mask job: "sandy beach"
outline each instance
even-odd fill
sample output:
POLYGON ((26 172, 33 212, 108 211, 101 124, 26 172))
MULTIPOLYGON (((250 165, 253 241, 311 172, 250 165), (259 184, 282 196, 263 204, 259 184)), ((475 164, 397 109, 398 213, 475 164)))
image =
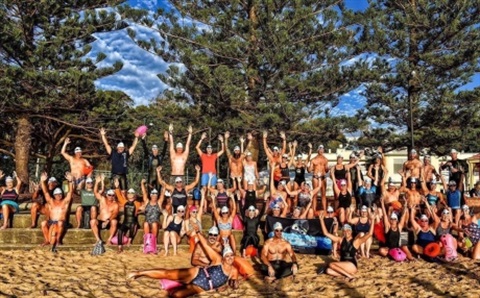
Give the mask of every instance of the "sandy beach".
MULTIPOLYGON (((92 256, 86 251, 60 251, 55 255, 45 249, 32 250, 0 251, 2 263, 0 274, 0 297, 166 297, 167 293, 159 288, 158 280, 143 278, 129 282, 125 280, 126 273, 135 270, 160 267, 171 268, 189 267, 190 258, 188 252, 181 251, 177 257, 145 255, 138 251, 132 250, 119 254, 110 249, 103 256, 92 256)), ((480 269, 477 263, 462 257, 457 263, 449 264, 428 263, 423 261, 398 264, 377 256, 372 259, 359 261, 360 269, 356 280, 349 282, 324 275, 318 276, 315 272, 316 268, 325 264, 329 257, 309 255, 298 255, 300 269, 294 281, 286 279, 267 286, 259 276, 242 282, 238 290, 230 290, 220 293, 204 293, 200 297, 315 297, 321 296, 331 297, 480 297, 480 269)))

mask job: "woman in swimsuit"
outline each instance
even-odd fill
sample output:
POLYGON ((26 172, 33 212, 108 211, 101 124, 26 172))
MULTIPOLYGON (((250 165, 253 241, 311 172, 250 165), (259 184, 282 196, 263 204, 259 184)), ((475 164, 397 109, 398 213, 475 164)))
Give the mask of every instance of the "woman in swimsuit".
POLYGON ((462 205, 462 218, 460 222, 461 227, 463 232, 459 234, 459 240, 458 244, 461 249, 466 253, 471 251, 471 255, 472 259, 476 260, 480 259, 480 227, 478 224, 478 220, 476 215, 470 213, 470 208, 466 205, 462 205))
MULTIPOLYGON (((424 178, 422 181, 422 186, 423 194, 426 198, 426 204, 428 203, 431 207, 439 208, 441 203, 443 206, 447 206, 442 193, 436 190, 437 186, 437 182, 436 179, 430 181, 430 182, 426 183, 424 178)), ((428 214, 432 217, 433 215, 428 214)), ((443 176, 441 178, 443 181, 443 176)))
POLYGON ((243 185, 243 189, 246 189, 248 181, 254 182, 254 185, 256 185, 259 178, 258 170, 257 166, 257 162, 253 160, 253 157, 251 152, 246 152, 245 157, 243 160, 243 170, 244 174, 243 185))
POLYGON ((312 144, 308 142, 309 151, 308 155, 306 159, 307 160, 303 160, 303 156, 304 155, 300 154, 297 155, 295 163, 294 162, 294 158, 296 150, 298 144, 296 140, 293 143, 293 147, 291 157, 290 166, 294 164, 295 173, 295 177, 293 182, 294 184, 294 189, 292 190, 298 190, 303 182, 305 182, 305 175, 307 171, 307 166, 305 161, 311 160, 310 159, 312 151, 312 144))
MULTIPOLYGON (((356 255, 359 247, 371 237, 373 233, 373 225, 371 225, 369 231, 363 236, 358 235, 354 239, 351 225, 345 224, 343 227, 343 237, 339 237, 332 234, 327 230, 324 220, 324 214, 322 210, 319 217, 320 222, 324 235, 329 238, 335 243, 340 243, 340 261, 330 263, 327 269, 321 267, 318 273, 324 273, 337 277, 345 277, 351 280, 353 279, 358 270, 356 255)), ((373 213, 370 218, 373 223, 374 217, 373 213)))
POLYGON ((215 187, 211 187, 211 183, 212 179, 215 176, 211 173, 209 173, 209 178, 207 188, 211 194, 212 200, 216 200, 215 201, 216 208, 220 209, 225 206, 231 208, 235 203, 234 199, 229 201, 230 197, 233 197, 233 193, 235 190, 235 188, 226 189, 224 183, 223 179, 218 179, 217 182, 216 189, 215 187))
MULTIPOLYGON (((8 175, 5 180, 6 186, 1 189, 0 196, 0 201, 1 211, 0 211, 3 215, 3 224, 0 229, 7 229, 9 223, 10 215, 15 213, 19 211, 19 207, 17 203, 22 183, 21 179, 16 175, 16 172, 13 172, 13 176, 16 177, 17 184, 14 188, 14 179, 8 175)), ((0 173, 3 177, 3 171, 0 173)))
POLYGON ((151 190, 150 194, 148 194, 146 186, 147 180, 142 179, 141 186, 143 198, 143 205, 141 208, 145 214, 145 221, 143 225, 144 234, 153 233, 158 244, 157 236, 158 238, 158 230, 161 229, 160 217, 163 211, 168 212, 162 208, 162 207, 165 196, 165 188, 162 188, 162 192, 159 199, 158 190, 154 189, 151 190))
POLYGON ((311 207, 313 199, 317 197, 317 194, 320 188, 320 186, 312 190, 311 184, 306 182, 302 182, 299 190, 293 191, 289 190, 287 186, 286 190, 287 194, 295 198, 293 203, 295 208, 300 208, 300 213, 306 213, 308 219, 314 219, 314 211, 311 207))
POLYGON ((275 187, 274 174, 275 168, 275 163, 270 163, 271 170, 270 177, 270 185, 271 193, 267 208, 267 214, 272 213, 274 205, 278 205, 280 209, 282 209, 281 213, 283 218, 287 213, 289 209, 289 205, 287 204, 287 200, 286 183, 282 182, 278 183, 278 187, 275 187))
POLYGON ((230 246, 234 252, 236 247, 235 239, 232 230, 233 221, 236 214, 236 204, 232 204, 232 210, 233 211, 229 212, 229 208, 225 206, 220 209, 220 213, 218 210, 214 198, 212 197, 213 210, 215 219, 220 232, 220 236, 222 240, 223 247, 230 246))
MULTIPOLYGON (((429 219, 427 215, 423 214, 420 217, 419 223, 415 218, 416 210, 416 206, 414 203, 411 208, 410 221, 416 235, 416 243, 412 247, 413 251, 419 255, 423 255, 425 247, 436 240, 436 232, 433 226, 429 224, 429 219)), ((427 203, 427 208, 431 211, 430 207, 427 203)))
POLYGON ((247 257, 246 256, 246 248, 251 245, 257 249, 258 249, 260 241, 258 234, 258 229, 260 225, 260 220, 263 215, 263 211, 265 210, 265 205, 260 212, 254 205, 250 205, 247 210, 243 221, 244 227, 243 236, 241 240, 241 253, 243 258, 247 257))
MULTIPOLYGON (((451 234, 452 230, 457 230, 455 231, 461 232, 457 225, 453 223, 452 213, 450 209, 451 208, 446 207, 448 208, 443 209, 440 219, 437 215, 435 211, 433 213, 434 226, 436 233, 437 240, 441 246, 443 244, 440 240, 441 236, 445 235, 446 234, 451 234)), ((458 244, 456 238, 452 237, 453 242, 453 246, 456 250, 458 246, 458 244)), ((425 199, 428 200, 428 198, 425 199)))
POLYGON ((351 175, 350 174, 350 168, 355 167, 358 163, 358 158, 357 160, 356 158, 354 163, 350 163, 346 165, 343 164, 343 156, 341 155, 337 155, 337 163, 333 166, 330 169, 331 177, 332 181, 337 184, 337 187, 340 188, 340 181, 343 180, 347 180, 347 176, 351 175))
POLYGON ((195 245, 198 241, 197 233, 196 230, 196 226, 201 232, 202 226, 203 206, 205 202, 205 191, 200 190, 201 195, 200 206, 198 207, 194 205, 190 206, 189 211, 187 215, 187 219, 185 219, 183 228, 190 240, 189 242, 190 246, 190 252, 193 252, 195 245))
POLYGON ((182 286, 174 289, 170 294, 173 297, 186 297, 220 288, 228 283, 232 289, 238 289, 238 270, 233 266, 234 260, 234 251, 229 247, 224 248, 223 253, 223 257, 208 245, 207 241, 203 235, 198 234, 199 241, 207 256, 211 261, 210 267, 197 267, 177 269, 156 269, 132 272, 127 275, 127 279, 135 279, 143 276, 158 279, 167 279, 181 282, 182 286))
MULTIPOLYGON (((374 224, 369 218, 372 214, 369 210, 367 206, 363 205, 360 210, 360 217, 352 218, 352 212, 348 212, 349 216, 348 219, 348 223, 355 228, 354 229, 355 234, 361 237, 365 235, 370 230, 370 226, 374 224)), ((372 243, 373 239, 369 238, 367 241, 360 246, 361 256, 365 258, 370 258, 370 250, 372 243)))
POLYGON ((173 255, 177 255, 177 246, 185 233, 183 226, 184 217, 185 211, 185 206, 181 205, 177 207, 177 211, 175 214, 165 217, 163 226, 165 227, 163 239, 164 242, 165 254, 163 255, 168 256, 168 247, 171 242, 174 251, 173 255))
POLYGON ((402 209, 402 214, 400 220, 396 212, 387 213, 385 205, 385 199, 383 196, 380 200, 381 206, 383 213, 383 218, 386 243, 379 248, 379 254, 384 257, 388 256, 390 249, 399 248, 405 253, 409 261, 414 261, 415 259, 412 255, 408 247, 408 246, 400 244, 401 233, 407 219, 408 215, 408 211, 406 205, 402 209))
MULTIPOLYGON (((123 240, 124 234, 128 239, 127 245, 130 245, 136 234, 138 226, 138 217, 139 209, 135 203, 136 198, 135 189, 128 189, 127 196, 125 204, 123 206, 124 214, 122 223, 120 223, 117 231, 118 253, 123 252, 123 240)), ((123 195, 120 191, 118 197, 123 196, 123 195)), ((125 200, 124 196, 123 198, 118 200, 121 201, 125 200)))
POLYGON ((349 213, 352 212, 351 205, 352 198, 351 191, 352 191, 351 180, 349 179, 349 175, 347 175, 348 180, 341 180, 339 184, 340 184, 340 188, 338 187, 336 182, 333 177, 333 185, 335 197, 338 201, 338 213, 339 219, 341 224, 345 223, 349 217, 349 213))

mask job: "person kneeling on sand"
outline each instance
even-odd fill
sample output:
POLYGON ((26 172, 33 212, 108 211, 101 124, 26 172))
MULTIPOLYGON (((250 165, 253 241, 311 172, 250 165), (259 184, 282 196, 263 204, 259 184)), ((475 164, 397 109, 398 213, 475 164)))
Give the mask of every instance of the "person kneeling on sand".
POLYGON ((144 276, 156 279, 168 279, 182 283, 182 286, 174 289, 170 294, 173 297, 187 297, 207 291, 215 290, 228 284, 234 289, 238 289, 238 270, 233 266, 234 260, 234 253, 230 247, 226 247, 221 255, 210 246, 203 235, 198 234, 199 242, 202 246, 211 262, 210 267, 196 267, 177 269, 155 269, 142 271, 132 272, 127 275, 127 279, 135 279, 144 276))
POLYGON ((68 187, 69 191, 65 197, 63 196, 63 192, 60 188, 56 188, 53 192, 53 199, 49 192, 46 183, 48 176, 46 172, 41 175, 41 187, 44 194, 46 202, 48 206, 48 220, 44 220, 41 224, 43 234, 45 239, 50 239, 43 244, 48 246, 49 242, 52 246, 52 252, 57 252, 56 248, 57 244, 60 244, 60 239, 63 234, 65 226, 64 224, 69 213, 70 200, 72 200, 73 188, 73 178, 69 172, 65 176, 69 183, 68 187))
POLYGON ((95 197, 99 202, 99 212, 96 206, 92 206, 92 212, 98 213, 98 218, 92 218, 90 222, 91 228, 94 235, 96 239, 97 243, 102 242, 100 235, 100 230, 109 229, 110 234, 108 239, 107 244, 111 244, 111 241, 116 232, 117 226, 118 221, 117 220, 119 209, 119 204, 115 200, 115 193, 113 189, 108 190, 106 194, 106 198, 98 192, 98 186, 103 179, 103 176, 97 176, 96 179, 94 189, 95 197))
POLYGON ((271 282, 281 278, 296 274, 298 270, 298 266, 296 256, 290 243, 282 238, 283 228, 281 222, 276 222, 273 226, 274 232, 274 236, 266 241, 264 244, 261 255, 261 259, 263 263, 262 268, 263 273, 267 275, 265 278, 266 281, 271 282), (287 254, 290 258, 292 262, 287 262, 287 254))

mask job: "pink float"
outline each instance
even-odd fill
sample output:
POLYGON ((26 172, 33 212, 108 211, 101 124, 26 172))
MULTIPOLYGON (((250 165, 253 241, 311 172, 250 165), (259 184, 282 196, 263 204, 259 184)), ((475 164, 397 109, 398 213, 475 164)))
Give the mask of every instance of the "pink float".
POLYGON ((141 125, 143 126, 139 126, 135 131, 135 133, 136 133, 140 136, 144 136, 147 132, 148 131, 148 127, 145 125, 141 125))
POLYGON ((406 254, 399 248, 393 248, 389 250, 389 254, 391 258, 397 262, 403 262, 406 258, 406 254))
POLYGON ((169 291, 171 290, 179 287, 182 286, 182 283, 173 280, 165 279, 159 279, 160 287, 163 290, 169 291))
POLYGON ((440 240, 444 248, 445 252, 445 259, 448 263, 454 260, 458 257, 457 252, 454 245, 454 240, 451 234, 445 234, 440 237, 440 240))
MULTIPOLYGON (((115 245, 116 245, 120 244, 118 242, 118 236, 114 236, 111 240, 111 243, 115 245)), ((128 237, 124 236, 123 235, 123 240, 122 245, 127 244, 128 242, 128 237)))
POLYGON ((144 239, 143 252, 145 254, 150 254, 148 253, 156 254, 158 253, 157 248, 156 238, 155 238, 154 234, 150 233, 148 233, 144 235, 144 239))

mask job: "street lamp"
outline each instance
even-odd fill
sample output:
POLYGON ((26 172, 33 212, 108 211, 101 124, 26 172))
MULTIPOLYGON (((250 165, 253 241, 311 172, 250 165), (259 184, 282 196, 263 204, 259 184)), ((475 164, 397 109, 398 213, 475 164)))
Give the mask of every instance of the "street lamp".
POLYGON ((410 75, 410 77, 408 81, 408 86, 407 93, 409 104, 409 112, 410 124, 409 126, 411 142, 411 150, 414 149, 414 132, 413 111, 413 103, 412 92, 414 88, 414 82, 413 80, 416 76, 416 72, 412 71, 410 75))

